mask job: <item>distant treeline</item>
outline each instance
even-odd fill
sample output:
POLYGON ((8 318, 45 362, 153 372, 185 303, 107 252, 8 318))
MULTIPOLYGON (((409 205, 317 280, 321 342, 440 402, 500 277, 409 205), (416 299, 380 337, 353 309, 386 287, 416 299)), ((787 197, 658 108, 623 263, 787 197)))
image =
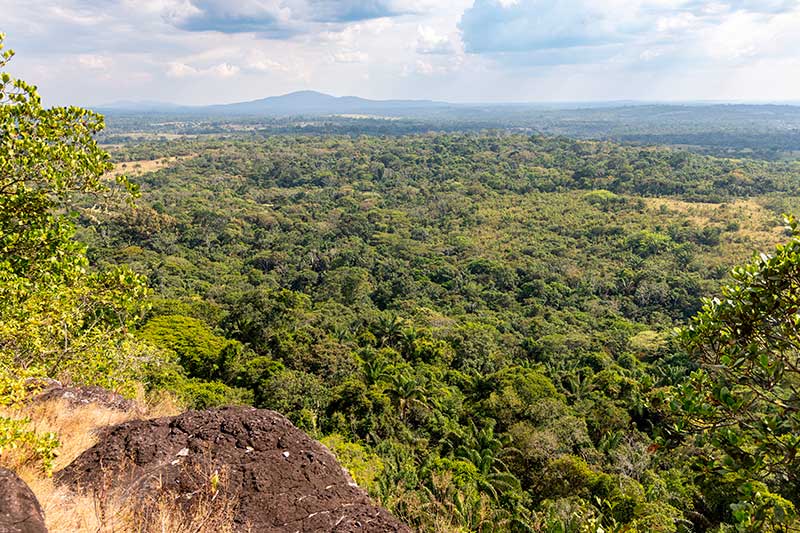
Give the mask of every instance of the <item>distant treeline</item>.
POLYGON ((260 116, 229 116, 199 113, 189 114, 109 112, 108 119, 109 128, 102 139, 105 143, 120 143, 143 138, 152 139, 167 135, 205 136, 214 135, 270 135, 283 134, 396 136, 434 132, 445 133, 452 132, 519 131, 591 139, 607 139, 625 143, 656 145, 672 145, 710 155, 776 160, 786 158, 796 158, 800 150, 800 106, 714 106, 634 105, 622 107, 601 107, 582 109, 546 109, 522 106, 503 106, 483 108, 467 108, 433 112, 428 116, 401 117, 310 116, 292 117, 260 116))

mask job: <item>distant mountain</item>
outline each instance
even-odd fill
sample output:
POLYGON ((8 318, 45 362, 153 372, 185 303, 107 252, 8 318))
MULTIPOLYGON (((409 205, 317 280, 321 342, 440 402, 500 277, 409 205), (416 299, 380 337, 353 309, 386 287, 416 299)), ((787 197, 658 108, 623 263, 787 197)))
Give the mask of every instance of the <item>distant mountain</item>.
POLYGON ((338 97, 314 91, 299 91, 284 95, 271 97, 245 102, 204 106, 183 106, 166 102, 148 101, 120 101, 96 107, 98 110, 115 112, 158 113, 162 112, 177 113, 221 115, 254 115, 277 116, 357 114, 399 116, 410 116, 428 113, 437 110, 442 111, 459 107, 455 104, 425 100, 373 100, 352 96, 338 97))
POLYGON ((372 100, 351 96, 337 97, 314 91, 299 91, 280 96, 269 97, 252 101, 223 105, 207 106, 206 111, 241 114, 298 115, 305 114, 387 114, 394 115, 401 114, 405 115, 416 111, 452 108, 454 104, 424 100, 372 100))
POLYGON ((650 102, 626 100, 599 102, 534 102, 455 103, 427 100, 374 100, 352 96, 338 97, 315 91, 306 90, 244 102, 203 106, 184 106, 167 102, 151 101, 121 101, 97 107, 100 112, 106 111, 113 114, 166 114, 204 116, 302 116, 357 115, 415 118, 468 118, 481 120, 501 118, 505 121, 547 113, 567 113, 572 111, 581 113, 581 118, 587 118, 593 114, 612 112, 623 115, 634 114, 638 117, 649 114, 662 115, 666 112, 696 115, 701 110, 706 113, 718 113, 723 112, 727 115, 738 115, 796 113, 798 108, 787 103, 764 105, 716 102, 650 102))

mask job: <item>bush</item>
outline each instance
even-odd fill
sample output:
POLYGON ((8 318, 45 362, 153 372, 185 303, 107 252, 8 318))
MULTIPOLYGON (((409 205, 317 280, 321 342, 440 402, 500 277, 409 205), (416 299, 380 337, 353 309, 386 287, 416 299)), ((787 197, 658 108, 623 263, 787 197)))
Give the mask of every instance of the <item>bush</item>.
POLYGON ((46 472, 51 473, 53 466, 53 462, 56 458, 59 441, 55 433, 38 433, 33 429, 29 427, 30 420, 26 418, 17 419, 0 416, 0 463, 12 469, 31 464, 36 464, 46 472))
POLYGON ((157 316, 148 321, 138 334, 140 338, 160 348, 169 350, 176 354, 181 365, 191 377, 209 380, 219 380, 237 372, 239 363, 238 356, 242 348, 240 343, 226 339, 216 334, 203 322, 195 318, 179 315, 157 316))
POLYGON ((383 473, 384 465, 380 457, 358 443, 350 442, 340 435, 332 434, 321 439, 321 443, 328 447, 334 454, 339 462, 345 467, 358 485, 365 489, 371 494, 375 494, 377 487, 377 478, 383 473))

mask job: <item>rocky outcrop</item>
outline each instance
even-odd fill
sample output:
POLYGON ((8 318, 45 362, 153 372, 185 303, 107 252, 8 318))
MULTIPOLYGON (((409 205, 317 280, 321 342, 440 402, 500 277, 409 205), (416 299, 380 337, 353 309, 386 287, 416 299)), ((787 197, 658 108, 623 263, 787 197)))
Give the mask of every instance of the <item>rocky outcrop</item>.
POLYGON ((284 417, 272 411, 243 407, 233 407, 206 411, 190 411, 174 417, 128 422, 108 429, 98 443, 57 474, 57 480, 80 490, 107 491, 111 488, 121 489, 127 494, 151 494, 156 491, 179 495, 175 500, 191 507, 192 496, 201 492, 218 472, 224 472, 223 492, 235 503, 234 521, 237 529, 265 532, 407 532, 412 531, 383 509, 373 504, 364 490, 357 486, 328 449, 296 428, 284 417))
POLYGON ((83 406, 93 404, 109 409, 122 412, 128 412, 135 411, 137 406, 134 402, 118 394, 97 386, 66 386, 55 380, 47 380, 49 381, 42 391, 31 398, 30 402, 42 402, 58 400, 63 401, 72 407, 83 406))
POLYGON ((47 533, 42 508, 30 488, 12 471, 0 467, 0 533, 47 533))

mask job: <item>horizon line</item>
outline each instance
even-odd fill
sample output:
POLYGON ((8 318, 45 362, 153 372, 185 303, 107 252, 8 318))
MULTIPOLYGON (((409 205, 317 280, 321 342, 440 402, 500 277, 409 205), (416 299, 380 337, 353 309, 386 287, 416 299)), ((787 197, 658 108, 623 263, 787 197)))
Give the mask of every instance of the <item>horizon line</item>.
POLYGON ((800 106, 800 99, 791 100, 725 99, 683 99, 667 100, 661 99, 653 100, 634 98, 583 100, 507 100, 494 101, 490 100, 448 101, 424 97, 414 98, 401 97, 383 98, 372 98, 351 94, 337 95, 311 89, 303 89, 281 94, 269 95, 253 99, 201 104, 179 104, 168 101, 146 99, 138 100, 125 98, 110 102, 88 104, 85 106, 102 109, 107 108, 113 108, 124 109, 121 104, 139 105, 166 106, 187 109, 228 106, 239 104, 253 103, 272 98, 280 98, 300 94, 307 93, 339 99, 348 98, 356 98, 372 102, 400 102, 436 104, 458 106, 503 106, 526 105, 530 106, 545 105, 567 106, 600 104, 663 105, 779 105, 800 106))

